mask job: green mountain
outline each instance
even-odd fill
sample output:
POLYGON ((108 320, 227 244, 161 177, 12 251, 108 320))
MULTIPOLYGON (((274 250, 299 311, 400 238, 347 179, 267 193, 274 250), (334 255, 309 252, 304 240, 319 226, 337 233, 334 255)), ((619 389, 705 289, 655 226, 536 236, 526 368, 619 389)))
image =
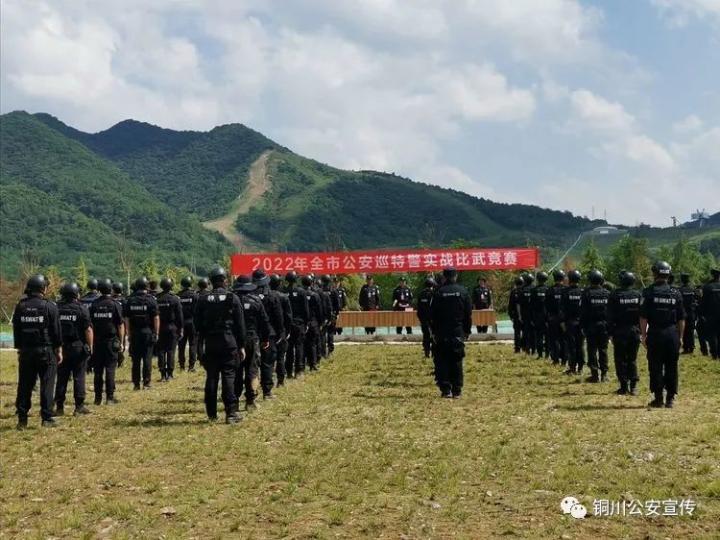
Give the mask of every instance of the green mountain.
POLYGON ((138 182, 111 162, 27 113, 15 112, 0 117, 0 187, 2 194, 0 213, 3 233, 1 258, 2 272, 7 275, 16 274, 22 258, 30 256, 41 266, 54 265, 66 270, 83 258, 93 273, 115 274, 121 251, 139 262, 150 256, 162 264, 207 266, 227 252, 229 245, 221 236, 205 229, 195 218, 189 217, 160 201, 138 182))

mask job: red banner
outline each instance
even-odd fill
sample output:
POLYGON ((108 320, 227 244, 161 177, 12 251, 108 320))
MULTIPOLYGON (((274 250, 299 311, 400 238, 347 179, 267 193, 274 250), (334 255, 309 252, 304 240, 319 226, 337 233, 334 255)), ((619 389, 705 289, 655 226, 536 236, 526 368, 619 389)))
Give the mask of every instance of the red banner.
POLYGON ((268 273, 284 273, 293 269, 300 274, 314 273, 325 274, 432 272, 451 266, 459 270, 512 270, 536 268, 540 265, 538 248, 501 248, 481 249, 418 250, 386 250, 310 253, 276 253, 234 254, 231 259, 232 275, 249 274, 260 267, 268 273))

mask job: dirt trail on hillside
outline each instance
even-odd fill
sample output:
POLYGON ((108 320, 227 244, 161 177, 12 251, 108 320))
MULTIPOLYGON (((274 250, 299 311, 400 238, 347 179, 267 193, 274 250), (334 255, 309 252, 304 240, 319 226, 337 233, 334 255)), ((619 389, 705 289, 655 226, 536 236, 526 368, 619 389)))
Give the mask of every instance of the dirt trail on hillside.
POLYGON ((248 241, 243 234, 236 230, 234 225, 238 217, 248 212, 270 188, 270 180, 267 173, 267 162, 273 150, 269 150, 262 153, 251 166, 248 173, 248 182, 243 190, 234 202, 229 213, 215 220, 203 222, 203 226, 211 230, 218 231, 232 243, 236 248, 244 248, 248 241))

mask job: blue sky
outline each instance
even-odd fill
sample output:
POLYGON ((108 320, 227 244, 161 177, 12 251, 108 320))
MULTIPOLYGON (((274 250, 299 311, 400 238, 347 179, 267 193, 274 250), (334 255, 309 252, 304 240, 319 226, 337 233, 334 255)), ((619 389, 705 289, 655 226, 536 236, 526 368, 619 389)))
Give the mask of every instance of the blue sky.
POLYGON ((607 216, 612 223, 669 225, 671 215, 685 220, 696 207, 720 211, 720 0, 459 0, 452 2, 385 0, 345 1, 338 0, 210 2, 139 1, 107 2, 2 0, 0 103, 3 112, 18 109, 49 112, 81 130, 99 131, 129 117, 176 129, 206 129, 229 122, 243 122, 299 153, 341 167, 385 170, 500 201, 526 202, 586 215, 607 216))

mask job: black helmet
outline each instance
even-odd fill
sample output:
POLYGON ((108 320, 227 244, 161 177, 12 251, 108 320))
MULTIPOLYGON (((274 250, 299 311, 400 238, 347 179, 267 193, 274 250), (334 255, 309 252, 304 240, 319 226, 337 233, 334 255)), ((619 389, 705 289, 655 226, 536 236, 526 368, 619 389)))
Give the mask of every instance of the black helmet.
POLYGON ((433 277, 429 276, 424 280, 425 287, 435 287, 437 284, 433 277))
POLYGON ((276 290, 279 289, 279 288, 282 283, 282 278, 277 274, 272 274, 269 279, 269 285, 272 290, 276 290))
POLYGON ((290 271, 286 273, 285 280, 289 283, 293 283, 297 282, 298 278, 298 273, 294 271, 290 271))
POLYGON ((539 271, 541 272, 537 272, 536 277, 537 281, 540 283, 545 283, 548 279, 548 274, 543 271, 539 271))
POLYGON ((580 282, 582 275, 580 271, 578 270, 574 269, 568 272, 568 278, 569 282, 574 283, 576 284, 580 282))
POLYGON ((78 298, 80 293, 79 286, 74 282, 70 282, 62 285, 60 289, 60 293, 63 298, 68 299, 74 299, 78 298))
POLYGON ((158 283, 156 279, 151 279, 150 281, 149 279, 148 285, 149 289, 154 290, 156 290, 158 285, 158 283))
POLYGON ((520 287, 524 285, 524 281, 522 277, 521 276, 517 276, 519 277, 516 277, 514 282, 516 286, 520 287))
POLYGON ((442 273, 443 277, 447 279, 451 279, 457 277, 458 273, 456 269, 453 267, 447 267, 443 269, 442 273))
POLYGON ((266 286, 269 282, 270 278, 267 276, 266 272, 262 269, 258 269, 253 272, 252 277, 252 281, 259 287, 266 286))
POLYGON ((210 282, 214 284, 222 281, 227 278, 227 274, 224 268, 220 266, 215 266, 210 270, 209 275, 210 282))
POLYGON ((86 288, 89 290, 97 290, 99 284, 97 279, 95 278, 90 278, 87 283, 86 288))
POLYGON ((598 269, 594 269, 589 272, 588 277, 589 282, 593 285, 601 285, 604 281, 604 277, 601 271, 597 270, 598 269))
POLYGON ((710 271, 711 275, 715 278, 717 278, 719 275, 720 277, 720 268, 712 268, 710 271))
POLYGON ((565 279, 566 275, 564 271, 560 269, 557 269, 553 271, 553 278, 555 282, 561 282, 565 279))
POLYGON ((187 288, 191 287, 193 280, 194 279, 190 276, 186 276, 182 278, 180 283, 183 288, 187 288))
POLYGON ((198 279, 198 288, 202 290, 206 289, 209 285, 208 279, 206 277, 202 277, 198 279))
POLYGON ((256 284, 253 283, 251 276, 247 275, 239 275, 236 279, 233 285, 233 290, 241 292, 248 292, 255 291, 257 288, 256 284))
POLYGON ((630 287, 635 284, 636 278, 633 272, 626 271, 622 271, 619 275, 619 281, 622 286, 626 287, 630 287))
POLYGON ((312 285, 313 283, 313 279, 310 275, 306 275, 302 277, 301 282, 304 287, 308 287, 312 285))
POLYGON ((26 286, 26 291, 31 292, 44 292, 47 286, 47 281, 44 275, 40 274, 36 274, 31 276, 28 280, 26 286))
POLYGON ((659 261, 652 265, 651 269, 654 275, 665 276, 669 276, 672 270, 671 265, 665 261, 659 261))
POLYGON ((681 273, 680 276, 681 281, 684 285, 688 285, 690 281, 690 275, 687 273, 681 273))
POLYGON ((327 274, 323 274, 320 279, 323 284, 330 284, 332 280, 330 275, 327 274))
POLYGON ((137 278, 134 286, 135 290, 147 290, 149 283, 147 278, 143 276, 144 277, 137 278))
POLYGON ((170 277, 165 277, 161 279, 160 284, 161 289, 166 292, 171 290, 173 286, 173 281, 170 277))
POLYGON ((122 282, 113 282, 112 287, 112 291, 116 294, 122 294, 124 290, 124 287, 122 282))
POLYGON ((98 284, 97 288, 101 294, 111 294, 112 290, 112 283, 110 279, 106 278, 101 278, 103 279, 98 280, 98 284))
POLYGON ((524 274, 522 277, 525 285, 529 285, 533 283, 534 279, 534 277, 533 275, 528 273, 529 274, 524 274))

